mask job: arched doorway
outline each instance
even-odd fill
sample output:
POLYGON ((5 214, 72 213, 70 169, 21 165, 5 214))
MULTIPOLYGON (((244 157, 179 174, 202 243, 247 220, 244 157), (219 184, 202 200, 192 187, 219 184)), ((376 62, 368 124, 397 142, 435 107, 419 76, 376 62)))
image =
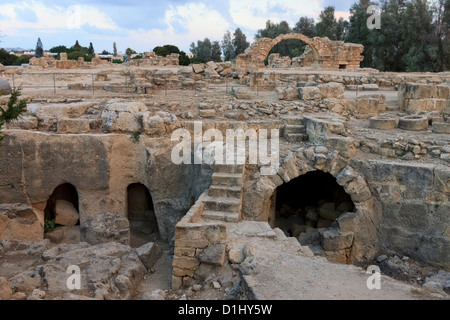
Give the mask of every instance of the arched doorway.
POLYGON ((46 220, 54 222, 56 226, 70 226, 68 227, 79 225, 80 221, 79 212, 79 200, 78 193, 76 189, 73 185, 69 183, 65 183, 57 187, 47 201, 47 203, 44 211, 46 220))
POLYGON ((48 239, 52 242, 58 244, 64 243, 69 244, 76 244, 80 242, 80 224, 79 197, 76 189, 71 183, 66 183, 57 187, 47 201, 44 211, 45 222, 44 227, 44 238, 48 239))
POLYGON ((334 224, 337 219, 347 213, 357 211, 350 195, 345 192, 344 188, 337 183, 335 178, 331 174, 320 171, 312 171, 278 187, 272 201, 275 201, 274 210, 275 221, 271 225, 279 228, 284 231, 287 236, 297 238, 302 245, 308 245, 319 251, 321 250, 319 229, 325 229, 336 227, 334 224))
POLYGON ((133 247, 138 247, 149 242, 155 242, 160 240, 160 236, 152 198, 148 189, 145 185, 138 183, 128 185, 127 192, 127 212, 130 225, 130 245, 133 247))

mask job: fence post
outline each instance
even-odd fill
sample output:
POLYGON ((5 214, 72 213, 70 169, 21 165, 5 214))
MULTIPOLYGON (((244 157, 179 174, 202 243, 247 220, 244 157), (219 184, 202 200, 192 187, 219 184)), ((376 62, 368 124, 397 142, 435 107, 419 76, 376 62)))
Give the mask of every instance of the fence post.
POLYGON ((163 77, 165 78, 165 86, 164 84, 165 88, 165 97, 167 97, 167 76, 163 77))
POLYGON ((56 94, 56 84, 55 75, 53 72, 53 80, 54 94, 56 94))
POLYGON ((13 87, 14 91, 16 89, 15 86, 15 77, 14 73, 12 73, 12 77, 13 87))
POLYGON ((226 95, 225 93, 226 97, 228 94, 228 87, 227 76, 225 76, 226 91, 226 95))

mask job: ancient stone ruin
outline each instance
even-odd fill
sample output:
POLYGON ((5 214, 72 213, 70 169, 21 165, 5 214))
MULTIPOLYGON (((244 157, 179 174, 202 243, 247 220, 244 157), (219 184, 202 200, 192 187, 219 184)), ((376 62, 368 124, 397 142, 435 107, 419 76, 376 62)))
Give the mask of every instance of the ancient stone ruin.
POLYGON ((304 67, 309 67, 329 69, 358 69, 363 58, 361 55, 364 49, 363 45, 348 43, 341 41, 333 41, 326 38, 315 37, 312 39, 300 34, 290 33, 281 35, 273 39, 267 38, 262 38, 253 43, 251 47, 237 57, 236 66, 240 68, 264 67, 264 61, 273 47, 280 42, 289 39, 300 40, 307 44, 307 48, 302 56, 297 62, 297 66, 304 67))
MULTIPOLYGON (((7 104, 11 87, 22 85, 24 98, 28 100, 28 112, 22 118, 7 125, 2 132, 5 137, 0 148, 0 296, 11 299, 216 299, 305 299, 318 296, 325 285, 337 296, 348 298, 413 298, 412 289, 430 298, 447 298, 450 263, 450 166, 450 73, 383 73, 372 70, 344 70, 358 68, 363 47, 319 38, 310 39, 300 35, 285 35, 274 40, 260 39, 234 65, 230 62, 177 66, 175 56, 167 58, 174 63, 161 62, 151 53, 142 60, 122 65, 103 64, 71 70, 69 75, 60 70, 50 77, 45 71, 39 74, 41 88, 36 88, 35 67, 7 68, 0 75, 0 107, 7 104), (281 72, 261 65, 276 42, 296 38, 310 46, 302 66, 322 65, 321 71, 291 66, 281 72), (379 265, 388 291, 367 291, 365 267, 379 265), (79 265, 84 276, 80 291, 65 289, 68 265, 79 265), (266 147, 272 163, 251 160, 262 154, 251 147, 266 147), (230 135, 233 140, 245 136, 245 144, 212 143, 230 135), (177 133, 183 135, 185 161, 176 162, 181 141, 177 133), (232 152, 232 163, 218 161, 223 154, 226 160, 232 152), (387 275, 409 282, 399 284, 387 275), (238 164, 235 152, 243 156, 238 164), (154 282, 163 287, 155 291, 154 282)), ((74 65, 62 56, 59 69, 74 65)), ((285 63, 273 55, 272 65, 285 63)))

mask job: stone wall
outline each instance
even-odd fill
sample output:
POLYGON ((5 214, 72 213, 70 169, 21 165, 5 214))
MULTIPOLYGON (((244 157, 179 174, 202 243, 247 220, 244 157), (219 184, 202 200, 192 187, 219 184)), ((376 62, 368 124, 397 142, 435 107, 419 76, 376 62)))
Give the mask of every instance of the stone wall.
POLYGON ((171 54, 165 57, 156 55, 156 53, 154 52, 145 52, 143 57, 142 59, 132 60, 127 63, 131 65, 142 66, 178 66, 179 64, 179 54, 171 54))
POLYGON ((363 58, 361 55, 364 49, 362 45, 357 44, 345 43, 341 41, 332 41, 327 38, 322 38, 316 37, 312 39, 300 34, 287 34, 281 35, 274 39, 266 38, 259 39, 249 48, 242 54, 238 55, 236 62, 236 67, 244 69, 249 68, 264 68, 264 61, 273 47, 280 42, 285 40, 292 39, 300 40, 306 43, 309 47, 308 54, 304 58, 302 63, 304 67, 312 67, 328 69, 358 69, 363 58))
POLYGON ((204 207, 202 200, 203 195, 199 200, 190 210, 184 218, 177 224, 175 234, 175 244, 173 264, 172 289, 177 289, 184 285, 193 283, 194 279, 199 280, 200 275, 197 273, 203 266, 222 267, 226 261, 226 238, 227 240, 226 226, 222 223, 207 223, 205 222, 199 223, 204 207))
POLYGON ((400 110, 415 114, 422 112, 427 112, 436 111, 437 114, 443 116, 445 107, 449 104, 450 98, 450 86, 447 84, 438 85, 430 84, 407 83, 401 85, 398 92, 399 98, 398 102, 400 110))
POLYGON ((133 183, 142 183, 150 190, 154 206, 160 233, 163 239, 169 240, 173 237, 176 223, 183 217, 193 203, 208 186, 208 178, 199 166, 177 166, 172 163, 170 142, 143 136, 137 144, 127 135, 75 135, 67 134, 59 135, 27 131, 5 131, 6 137, 0 150, 0 197, 1 201, 0 218, 0 238, 35 241, 43 238, 43 211, 50 196, 56 187, 65 183, 71 183, 78 191, 81 226, 91 217, 110 211, 127 217, 127 186, 133 183), (168 181, 178 181, 169 185, 168 181))
POLYGON ((449 253, 450 241, 450 205, 448 201, 450 194, 450 172, 447 166, 420 164, 411 164, 372 160, 366 161, 352 160, 351 164, 363 174, 373 195, 382 205, 382 219, 377 230, 382 252, 389 254, 406 255, 412 258, 442 268, 450 268, 450 257, 449 253))

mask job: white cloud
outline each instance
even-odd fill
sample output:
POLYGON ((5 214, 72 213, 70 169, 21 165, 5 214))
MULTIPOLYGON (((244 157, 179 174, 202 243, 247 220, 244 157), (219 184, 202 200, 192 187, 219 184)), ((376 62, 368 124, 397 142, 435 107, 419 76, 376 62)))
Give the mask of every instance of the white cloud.
POLYGON ((230 25, 228 21, 217 11, 212 9, 201 3, 188 3, 188 4, 177 6, 170 6, 165 13, 164 22, 169 26, 165 29, 156 29, 146 30, 142 29, 129 31, 130 35, 129 42, 138 43, 147 50, 152 50, 156 45, 174 44, 182 48, 188 49, 190 43, 199 40, 203 40, 206 36, 211 40, 221 40, 226 31, 230 25), (185 30, 183 33, 176 29, 181 27, 185 30))
POLYGON ((41 2, 35 1, 30 2, 19 2, 12 4, 6 4, 0 5, 0 11, 2 15, 7 17, 7 21, 2 21, 2 29, 7 30, 9 34, 18 34, 20 29, 32 29, 44 33, 53 33, 70 29, 77 29, 85 25, 89 25, 101 29, 115 30, 117 27, 110 17, 95 7, 87 5, 71 6, 66 8, 58 6, 54 6, 50 7, 41 2), (22 10, 27 8, 35 13, 37 22, 32 22, 22 21, 16 10, 22 10))
POLYGON ((322 0, 245 0, 230 0, 230 13, 235 24, 244 28, 251 30, 257 30, 265 27, 265 23, 269 19, 274 22, 278 22, 285 20, 292 26, 296 23, 301 16, 307 16, 316 18, 322 9, 322 0))

